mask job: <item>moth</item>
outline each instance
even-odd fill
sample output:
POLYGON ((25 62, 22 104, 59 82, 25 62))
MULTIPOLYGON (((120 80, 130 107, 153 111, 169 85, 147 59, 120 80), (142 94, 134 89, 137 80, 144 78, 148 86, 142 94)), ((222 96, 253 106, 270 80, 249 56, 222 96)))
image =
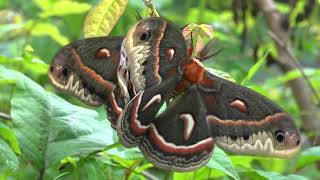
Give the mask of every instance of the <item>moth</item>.
POLYGON ((138 146, 146 158, 156 166, 163 169, 177 171, 192 171, 205 165, 211 158, 215 145, 229 152, 239 154, 278 157, 291 157, 300 150, 300 134, 292 119, 284 110, 267 98, 245 87, 217 76, 208 71, 201 62, 204 59, 198 59, 191 56, 182 33, 172 22, 160 17, 152 17, 141 20, 130 29, 125 37, 102 37, 80 40, 64 47, 55 57, 49 72, 49 77, 55 86, 72 93, 80 99, 94 105, 104 104, 115 117, 112 122, 122 144, 127 147, 138 146), (105 59, 97 58, 100 54, 110 54, 105 59), (166 110, 160 112, 160 108, 167 102, 166 110), (84 98, 78 90, 85 89, 84 98), (95 103, 87 101, 89 94, 95 103), (102 49, 107 49, 109 53, 101 53, 102 49), (64 73, 65 66, 69 68, 68 73, 64 73))

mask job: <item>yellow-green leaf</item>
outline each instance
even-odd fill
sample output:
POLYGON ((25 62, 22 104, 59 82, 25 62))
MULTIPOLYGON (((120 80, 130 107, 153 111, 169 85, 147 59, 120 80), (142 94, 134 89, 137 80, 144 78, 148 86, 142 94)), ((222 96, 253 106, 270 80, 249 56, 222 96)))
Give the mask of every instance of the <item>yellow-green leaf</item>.
POLYGON ((43 10, 46 10, 50 8, 51 4, 51 2, 49 1, 37 0, 33 0, 33 3, 37 5, 37 6, 43 10))
POLYGON ((44 10, 40 15, 40 17, 46 18, 52 16, 64 16, 72 14, 79 14, 83 13, 87 11, 91 8, 91 5, 86 3, 82 3, 73 1, 58 1, 54 3, 53 3, 50 7, 44 10))
POLYGON ((31 34, 34 36, 49 36, 60 44, 63 45, 67 44, 69 42, 68 38, 61 34, 59 30, 55 25, 48 23, 36 23, 35 25, 31 25, 31 34))
POLYGON ((128 0, 101 0, 95 7, 91 9, 91 10, 87 16, 84 23, 84 33, 85 37, 93 37, 105 35, 108 35, 120 17, 123 13, 128 3, 128 0))
POLYGON ((221 78, 234 82, 236 82, 228 73, 221 71, 217 69, 211 68, 206 67, 205 70, 221 78))
POLYGON ((213 35, 213 31, 214 31, 212 26, 207 24, 200 24, 200 25, 193 23, 192 23, 188 25, 182 30, 183 35, 187 40, 192 38, 194 45, 193 43, 193 47, 195 50, 193 53, 197 54, 199 52, 205 47, 205 43, 206 39, 212 39, 213 35))
POLYGON ((6 141, 11 148, 15 153, 20 155, 21 153, 18 141, 12 129, 11 129, 4 124, 2 123, 0 123, 0 140, 1 138, 6 141))
POLYGON ((258 71, 266 62, 267 55, 268 55, 270 51, 268 50, 264 55, 262 58, 260 58, 256 64, 252 66, 248 72, 247 76, 245 77, 241 83, 241 85, 246 85, 258 71))

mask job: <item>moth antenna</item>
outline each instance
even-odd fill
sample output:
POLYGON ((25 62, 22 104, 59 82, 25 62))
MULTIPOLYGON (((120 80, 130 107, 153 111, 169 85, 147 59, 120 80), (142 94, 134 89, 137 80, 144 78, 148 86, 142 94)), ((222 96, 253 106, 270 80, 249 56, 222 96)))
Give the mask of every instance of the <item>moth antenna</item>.
POLYGON ((143 19, 139 12, 137 10, 136 12, 136 20, 139 21, 143 19))
POLYGON ((221 53, 223 49, 220 49, 215 52, 211 54, 207 55, 200 59, 199 57, 199 60, 203 62, 204 61, 211 58, 212 57, 213 57, 221 53))
POLYGON ((192 31, 190 35, 191 37, 191 44, 190 44, 193 48, 193 36, 192 31))
POLYGON ((181 31, 187 27, 189 25, 187 24, 183 26, 180 28, 181 31))
POLYGON ((189 45, 188 52, 189 55, 192 56, 193 50, 193 38, 192 33, 191 31, 190 38, 191 36, 190 40, 191 40, 189 45))
POLYGON ((196 58, 201 61, 204 61, 211 58, 212 57, 218 55, 222 50, 222 48, 216 51, 217 52, 210 53, 210 52, 213 48, 214 44, 216 44, 216 40, 215 39, 211 39, 201 51, 199 51, 196 58))

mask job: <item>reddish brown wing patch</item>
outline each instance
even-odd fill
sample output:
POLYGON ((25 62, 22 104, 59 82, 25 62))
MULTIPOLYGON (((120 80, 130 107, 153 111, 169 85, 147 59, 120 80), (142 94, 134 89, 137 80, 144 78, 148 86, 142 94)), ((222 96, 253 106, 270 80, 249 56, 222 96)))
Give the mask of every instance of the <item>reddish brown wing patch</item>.
POLYGON ((279 121, 280 121, 288 117, 288 115, 284 113, 277 113, 273 115, 270 115, 262 119, 252 120, 253 121, 237 120, 238 121, 226 119, 222 120, 216 117, 211 115, 207 116, 207 122, 210 124, 215 125, 234 126, 244 126, 248 127, 250 126, 254 126, 258 127, 268 123, 279 121))
POLYGON ((96 72, 85 65, 83 63, 80 56, 79 56, 74 48, 71 49, 72 54, 74 57, 76 61, 76 62, 79 66, 81 71, 85 72, 87 74, 103 87, 105 88, 106 92, 107 93, 111 93, 109 92, 113 91, 114 87, 113 83, 102 78, 101 75, 97 74, 96 72))
POLYGON ((109 96, 108 100, 110 101, 111 105, 112 108, 114 113, 116 113, 116 114, 118 118, 120 116, 122 112, 122 108, 119 107, 115 99, 114 93, 112 92, 109 96))
POLYGON ((155 59, 154 66, 154 77, 159 83, 160 78, 161 78, 159 74, 159 49, 160 43, 164 35, 165 30, 167 25, 165 22, 164 24, 160 30, 159 29, 159 34, 155 42, 154 55, 154 61, 155 59))
POLYGON ((184 75, 187 80, 192 83, 198 83, 202 81, 205 70, 203 65, 199 60, 195 59, 190 59, 192 60, 188 63, 184 65, 183 64, 182 70, 183 68, 184 75))
POLYGON ((138 115, 138 110, 141 100, 143 93, 140 93, 136 96, 138 96, 134 101, 133 108, 132 106, 132 111, 130 116, 131 120, 130 126, 134 133, 134 134, 139 135, 144 135, 146 132, 148 128, 149 127, 141 126, 141 125, 138 119, 137 121, 138 115))

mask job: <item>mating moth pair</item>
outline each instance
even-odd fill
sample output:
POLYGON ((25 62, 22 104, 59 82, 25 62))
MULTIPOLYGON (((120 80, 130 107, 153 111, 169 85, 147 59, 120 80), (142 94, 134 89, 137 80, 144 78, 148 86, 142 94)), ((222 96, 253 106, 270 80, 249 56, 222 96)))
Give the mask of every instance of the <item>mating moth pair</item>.
POLYGON ((68 92, 89 105, 96 106, 105 105, 108 117, 112 125, 117 131, 121 143, 127 147, 138 146, 146 158, 159 168, 177 171, 190 171, 205 165, 211 157, 215 145, 227 151, 238 154, 270 156, 275 157, 288 157, 297 153, 300 148, 300 133, 290 116, 269 99, 245 87, 216 76, 205 69, 200 59, 196 59, 190 55, 181 31, 172 22, 160 17, 150 17, 142 20, 135 24, 128 32, 126 36, 110 37, 111 36, 90 38, 79 40, 63 47, 54 58, 50 67, 49 78, 55 87, 68 92), (159 111, 165 102, 167 106, 163 112, 159 111))

